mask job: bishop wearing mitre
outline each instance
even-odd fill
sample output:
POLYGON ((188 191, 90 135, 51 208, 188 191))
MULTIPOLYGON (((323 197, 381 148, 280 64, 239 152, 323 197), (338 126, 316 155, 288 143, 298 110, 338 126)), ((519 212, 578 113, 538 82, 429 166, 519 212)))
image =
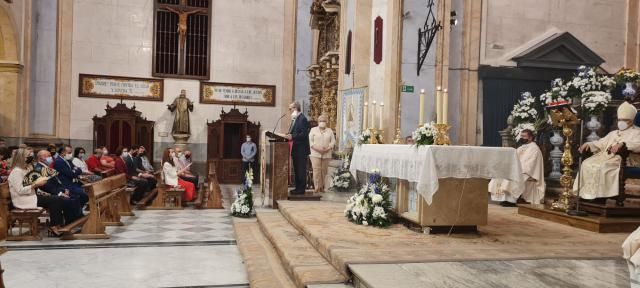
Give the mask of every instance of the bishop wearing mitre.
MULTIPOLYGON (((579 148, 580 153, 590 151, 595 154, 587 159, 582 163, 578 177, 580 177, 579 181, 574 181, 574 194, 579 188, 581 198, 586 199, 605 198, 617 196, 619 192, 619 177, 621 157, 617 153, 624 145, 629 150, 633 152, 640 152, 640 128, 632 125, 637 113, 637 108, 627 102, 623 102, 619 107, 617 111, 618 123, 617 121, 618 130, 612 131, 603 138, 596 141, 586 143, 579 148)), ((640 166, 639 163, 628 163, 632 166, 640 166)))
POLYGON ((500 179, 492 179, 489 184, 489 190, 493 201, 501 201, 500 206, 511 207, 516 206, 517 199, 521 197, 528 203, 537 204, 543 201, 544 197, 545 189, 543 156, 539 147, 534 141, 534 136, 533 131, 526 129, 520 132, 520 139, 517 141, 519 146, 516 151, 518 160, 519 160, 522 172, 523 181, 520 185, 524 187, 518 187, 516 182, 500 179))

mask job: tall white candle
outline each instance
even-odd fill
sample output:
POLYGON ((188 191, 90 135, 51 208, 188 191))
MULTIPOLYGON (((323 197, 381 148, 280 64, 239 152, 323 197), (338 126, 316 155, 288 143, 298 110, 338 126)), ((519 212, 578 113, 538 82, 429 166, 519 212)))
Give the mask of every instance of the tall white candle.
POLYGON ((446 89, 444 89, 443 104, 443 108, 442 114, 443 114, 442 118, 443 124, 448 124, 448 90, 446 89))
POLYGON ((424 125, 424 112, 425 90, 423 89, 422 88, 420 92, 419 109, 419 121, 418 126, 420 126, 424 125))
POLYGON ((362 124, 363 130, 368 128, 368 109, 368 103, 366 102, 364 103, 363 120, 363 126, 362 124))
POLYGON ((380 104, 379 114, 380 112, 379 117, 379 127, 377 127, 381 130, 383 130, 383 110, 384 104, 382 101, 380 104))
POLYGON ((442 95, 441 88, 442 87, 438 86, 436 92, 436 123, 438 123, 438 124, 442 123, 442 95))
POLYGON ((377 128, 375 126, 376 123, 375 122, 376 102, 375 99, 372 103, 372 115, 371 124, 371 128, 373 129, 377 128))

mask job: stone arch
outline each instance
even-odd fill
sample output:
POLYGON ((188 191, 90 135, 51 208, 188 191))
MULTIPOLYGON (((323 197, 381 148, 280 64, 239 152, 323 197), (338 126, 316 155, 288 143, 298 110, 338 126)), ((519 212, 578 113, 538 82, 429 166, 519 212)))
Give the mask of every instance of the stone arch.
POLYGON ((17 42, 14 24, 5 7, 0 6, 0 61, 18 61, 17 42))

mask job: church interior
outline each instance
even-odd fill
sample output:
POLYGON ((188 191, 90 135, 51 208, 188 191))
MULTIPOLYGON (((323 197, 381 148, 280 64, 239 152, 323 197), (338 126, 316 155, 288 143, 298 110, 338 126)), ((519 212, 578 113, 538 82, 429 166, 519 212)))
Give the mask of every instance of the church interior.
POLYGON ((0 287, 252 287, 256 288, 579 287, 640 287, 640 0, 0 0, 0 287))

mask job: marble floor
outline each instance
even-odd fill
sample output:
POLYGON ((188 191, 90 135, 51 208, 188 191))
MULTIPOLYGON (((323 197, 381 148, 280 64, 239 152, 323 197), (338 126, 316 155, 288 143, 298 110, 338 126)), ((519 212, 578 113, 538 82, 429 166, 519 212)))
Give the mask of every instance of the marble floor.
POLYGON ((67 241, 45 237, 43 241, 6 242, 1 244, 8 247, 9 251, 0 257, 2 266, 5 271, 3 275, 6 287, 96 287, 228 287, 249 287, 245 268, 234 239, 232 221, 227 210, 200 210, 187 209, 183 210, 151 211, 136 211, 134 217, 123 217, 124 226, 106 228, 111 239, 97 240, 79 240, 67 241))
POLYGON ((373 264, 349 265, 350 270, 370 288, 388 287, 405 288, 421 287, 456 288, 506 288, 510 287, 527 288, 559 287, 566 288, 583 288, 630 287, 629 275, 626 262, 621 259, 615 260, 562 260, 551 259, 547 260, 488 261, 454 262, 393 264, 373 264))

